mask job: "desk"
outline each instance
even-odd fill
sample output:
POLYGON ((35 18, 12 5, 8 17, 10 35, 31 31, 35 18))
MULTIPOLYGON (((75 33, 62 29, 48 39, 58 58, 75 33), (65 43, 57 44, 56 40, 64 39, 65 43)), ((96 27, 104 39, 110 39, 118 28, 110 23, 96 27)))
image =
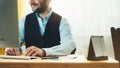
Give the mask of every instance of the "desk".
POLYGON ((16 60, 14 59, 15 60, 11 59, 0 59, 0 68, 119 68, 119 62, 111 58, 108 59, 110 60, 100 61, 88 61, 84 58, 82 57, 78 57, 75 59, 68 59, 68 58, 66 59, 62 58, 64 59, 45 59, 43 60, 39 59, 25 60, 16 60))

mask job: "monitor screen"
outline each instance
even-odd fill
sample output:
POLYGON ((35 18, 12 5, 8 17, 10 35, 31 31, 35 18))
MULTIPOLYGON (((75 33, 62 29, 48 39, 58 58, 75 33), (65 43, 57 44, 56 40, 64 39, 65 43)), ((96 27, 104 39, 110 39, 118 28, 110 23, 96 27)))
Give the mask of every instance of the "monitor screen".
POLYGON ((18 47, 19 45, 19 38, 18 23, 18 13, 17 0, 0 0, 0 47, 18 47))

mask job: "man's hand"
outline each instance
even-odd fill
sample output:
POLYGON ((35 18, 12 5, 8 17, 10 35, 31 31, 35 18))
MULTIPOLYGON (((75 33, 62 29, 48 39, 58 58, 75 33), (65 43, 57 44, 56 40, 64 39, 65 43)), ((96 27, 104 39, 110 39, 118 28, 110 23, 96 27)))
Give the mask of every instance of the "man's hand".
POLYGON ((44 55, 44 51, 43 50, 38 48, 39 47, 32 46, 30 48, 29 46, 26 50, 26 51, 25 55, 28 56, 36 56, 43 57, 44 55))
POLYGON ((7 55, 12 55, 16 56, 20 55, 19 49, 17 48, 8 48, 6 52, 4 53, 7 55))

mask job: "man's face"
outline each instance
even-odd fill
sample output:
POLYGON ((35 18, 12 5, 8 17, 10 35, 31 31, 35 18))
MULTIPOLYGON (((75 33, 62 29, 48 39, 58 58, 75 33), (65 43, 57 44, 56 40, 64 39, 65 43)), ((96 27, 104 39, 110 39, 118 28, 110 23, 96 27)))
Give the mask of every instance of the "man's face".
POLYGON ((47 7, 49 7, 50 0, 30 0, 29 2, 33 11, 39 13, 41 13, 45 11, 47 7))

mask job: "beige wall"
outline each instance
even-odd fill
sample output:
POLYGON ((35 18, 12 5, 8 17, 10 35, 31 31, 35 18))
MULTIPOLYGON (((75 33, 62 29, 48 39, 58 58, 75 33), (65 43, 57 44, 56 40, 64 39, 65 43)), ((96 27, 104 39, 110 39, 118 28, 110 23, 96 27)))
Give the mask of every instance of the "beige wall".
POLYGON ((28 2, 30 0, 18 0, 18 7, 19 19, 20 19, 27 14, 31 12, 30 6, 28 2), (26 9, 26 7, 27 7, 27 8, 26 9))

